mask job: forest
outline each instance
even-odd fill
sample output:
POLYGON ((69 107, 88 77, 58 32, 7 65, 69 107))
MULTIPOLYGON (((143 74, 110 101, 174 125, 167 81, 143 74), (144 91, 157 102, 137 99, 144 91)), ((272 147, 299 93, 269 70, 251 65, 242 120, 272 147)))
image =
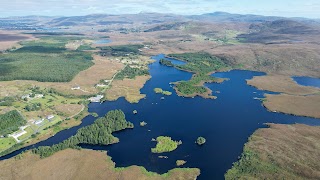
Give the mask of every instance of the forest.
POLYGON ((125 45, 111 46, 101 47, 101 52, 99 52, 103 55, 107 55, 106 54, 114 56, 125 56, 129 54, 138 54, 141 52, 138 50, 144 47, 144 45, 134 44, 132 45, 125 45))
POLYGON ((202 94, 206 92, 207 92, 206 88, 202 86, 198 86, 194 85, 188 81, 181 81, 177 83, 175 87, 176 87, 177 91, 181 93, 183 95, 189 95, 198 94, 202 94))
POLYGON ((19 130, 20 125, 21 126, 23 126, 27 123, 26 121, 20 114, 17 110, 14 110, 0 115, 0 135, 4 135, 4 136, 16 131, 19 130))
POLYGON ((208 53, 199 52, 197 53, 192 53, 174 54, 170 54, 167 56, 187 62, 186 64, 182 65, 176 65, 177 68, 183 70, 196 73, 201 73, 199 72, 208 73, 230 67, 228 65, 224 63, 221 59, 208 53))
POLYGON ((112 133, 123 130, 129 128, 133 128, 133 124, 125 120, 125 114, 120 110, 112 110, 107 113, 104 117, 99 118, 92 124, 88 126, 80 128, 75 135, 60 143, 52 146, 42 146, 32 150, 33 153, 40 155, 41 158, 47 157, 61 150, 69 148, 79 148, 79 144, 103 145, 107 145, 118 142, 118 139, 112 135, 112 133))
POLYGON ((59 37, 51 38, 47 37, 39 40, 25 42, 21 43, 22 47, 18 49, 14 49, 5 54, 0 54, 0 81, 23 80, 34 80, 44 82, 67 82, 72 80, 77 74, 93 65, 91 53, 80 51, 70 51, 65 48, 65 44, 70 40, 77 39, 74 37, 63 38, 59 37))
POLYGON ((134 79, 136 76, 149 75, 149 71, 147 69, 133 68, 129 66, 126 66, 123 70, 116 75, 115 79, 123 80, 125 78, 134 79))

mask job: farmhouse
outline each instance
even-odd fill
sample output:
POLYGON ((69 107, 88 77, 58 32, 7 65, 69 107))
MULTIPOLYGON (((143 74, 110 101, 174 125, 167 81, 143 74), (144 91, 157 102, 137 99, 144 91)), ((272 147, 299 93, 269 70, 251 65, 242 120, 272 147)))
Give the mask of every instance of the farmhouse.
POLYGON ((89 101, 94 102, 100 102, 101 100, 104 96, 102 95, 97 95, 96 97, 92 97, 88 99, 89 101))

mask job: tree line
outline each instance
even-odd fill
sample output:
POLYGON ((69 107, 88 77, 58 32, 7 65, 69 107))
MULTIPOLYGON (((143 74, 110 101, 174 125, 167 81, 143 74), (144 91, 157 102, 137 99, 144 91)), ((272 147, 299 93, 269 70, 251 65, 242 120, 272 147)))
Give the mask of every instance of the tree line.
POLYGON ((60 143, 52 146, 42 146, 32 150, 33 153, 38 154, 42 158, 50 156, 56 152, 69 148, 79 148, 79 144, 103 145, 107 145, 110 144, 115 143, 119 140, 112 135, 113 132, 120 131, 129 128, 133 128, 133 124, 125 120, 125 114, 120 110, 112 110, 107 113, 104 117, 99 118, 92 124, 88 126, 79 129, 75 135, 60 143))
POLYGON ((11 111, 0 115, 0 135, 4 135, 5 136, 9 134, 18 130, 19 130, 19 127, 24 125, 27 123, 26 121, 17 110, 13 110, 11 111))

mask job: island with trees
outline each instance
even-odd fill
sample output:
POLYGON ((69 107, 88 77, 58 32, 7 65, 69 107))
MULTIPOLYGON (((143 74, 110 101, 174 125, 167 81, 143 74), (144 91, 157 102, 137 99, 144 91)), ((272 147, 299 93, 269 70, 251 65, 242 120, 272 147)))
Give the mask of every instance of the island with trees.
POLYGON ((154 92, 158 94, 162 94, 168 96, 172 95, 172 92, 163 90, 164 89, 158 88, 154 88, 154 92))
POLYGON ((206 143, 206 139, 203 137, 198 137, 196 141, 196 142, 198 145, 202 145, 206 143))
POLYGON ((180 141, 175 141, 170 138, 172 137, 164 136, 160 136, 156 138, 157 143, 155 148, 152 148, 151 151, 153 153, 160 153, 169 152, 173 151, 178 148, 178 146, 182 144, 182 142, 180 141))

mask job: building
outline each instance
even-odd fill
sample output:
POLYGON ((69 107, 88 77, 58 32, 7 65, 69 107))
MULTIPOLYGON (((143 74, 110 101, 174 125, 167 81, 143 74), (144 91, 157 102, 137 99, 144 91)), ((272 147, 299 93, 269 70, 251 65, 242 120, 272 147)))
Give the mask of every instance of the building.
POLYGON ((26 95, 21 96, 21 99, 30 99, 30 94, 26 94, 26 95))
POLYGON ((49 115, 46 117, 48 120, 52 120, 55 116, 53 115, 49 115))
POLYGON ((40 125, 44 120, 45 119, 39 119, 41 120, 37 120, 33 123, 36 125, 40 125))
POLYGON ((36 94, 34 98, 41 98, 45 96, 42 94, 36 94))
POLYGON ((74 90, 80 90, 80 86, 75 86, 70 89, 74 90))
POLYGON ((94 102, 100 102, 101 100, 104 96, 102 95, 97 95, 96 97, 92 97, 88 99, 89 101, 94 102))

